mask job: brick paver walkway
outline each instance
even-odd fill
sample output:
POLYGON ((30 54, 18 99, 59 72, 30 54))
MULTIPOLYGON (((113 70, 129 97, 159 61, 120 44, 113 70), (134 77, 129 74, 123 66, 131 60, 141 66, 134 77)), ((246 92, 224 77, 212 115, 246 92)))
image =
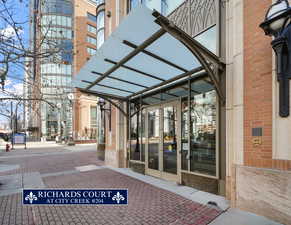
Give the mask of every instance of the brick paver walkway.
MULTIPOLYGON (((60 225, 71 225, 75 224, 86 225, 118 224, 129 225, 134 224, 139 225, 143 224, 158 225, 174 225, 207 224, 217 217, 221 212, 217 209, 206 206, 193 202, 175 194, 155 187, 125 175, 116 172, 105 168, 90 171, 56 176, 44 176, 42 179, 47 188, 128 188, 129 193, 129 204, 125 206, 91 205, 37 206, 23 206, 21 202, 22 194, 16 194, 0 197, 0 225, 26 224, 43 225, 49 224, 60 225)), ((53 155, 26 157, 24 161, 17 159, 5 159, 6 163, 19 163, 22 167, 12 173, 17 173, 31 171, 37 171, 43 174, 72 170, 77 166, 81 166, 91 164, 102 165, 101 162, 96 161, 96 152, 87 152, 69 153, 53 155)))

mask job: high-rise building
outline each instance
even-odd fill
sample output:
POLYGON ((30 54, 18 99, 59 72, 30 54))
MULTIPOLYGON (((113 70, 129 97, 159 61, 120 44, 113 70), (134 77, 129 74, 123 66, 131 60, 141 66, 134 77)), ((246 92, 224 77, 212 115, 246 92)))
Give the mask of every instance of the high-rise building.
MULTIPOLYGON (((41 137, 46 140, 55 140, 57 136, 65 138, 71 136, 79 137, 86 136, 89 138, 94 133, 91 128, 90 121, 82 120, 83 129, 87 132, 74 132, 75 128, 73 125, 73 107, 76 108, 77 102, 80 96, 76 96, 74 100, 70 97, 74 92, 71 83, 72 77, 96 51, 97 44, 96 39, 97 32, 96 27, 97 18, 96 15, 97 2, 82 0, 77 1, 63 0, 36 0, 31 3, 31 12, 32 16, 31 27, 31 44, 34 49, 37 56, 34 61, 32 72, 34 85, 33 95, 46 101, 36 101, 31 105, 35 112, 34 119, 34 136, 41 137), (83 26, 87 26, 88 34, 84 33, 83 26)), ((89 102, 94 102, 94 100, 89 98, 89 102)), ((96 114, 92 108, 92 114, 96 114)), ((75 125, 77 129, 79 125, 75 125)))
MULTIPOLYGON (((105 5, 104 0, 95 1, 75 0, 74 9, 75 17, 74 30, 74 74, 77 74, 92 56, 96 54, 97 49, 101 46, 104 40, 104 20, 105 13, 104 7, 105 5)), ((97 99, 95 96, 84 94, 78 91, 75 92, 74 107, 74 137, 75 141, 85 142, 95 142, 97 133, 97 99)))

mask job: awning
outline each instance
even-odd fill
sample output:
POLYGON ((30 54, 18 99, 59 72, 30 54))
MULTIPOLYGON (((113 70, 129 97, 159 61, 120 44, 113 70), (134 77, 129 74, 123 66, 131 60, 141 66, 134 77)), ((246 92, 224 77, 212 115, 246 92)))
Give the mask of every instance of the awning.
POLYGON ((159 13, 151 10, 142 5, 131 12, 105 42, 97 52, 80 71, 73 82, 74 87, 78 88, 83 92, 94 94, 98 96, 127 101, 152 90, 176 81, 186 77, 193 76, 202 71, 206 72, 209 76, 221 100, 224 101, 224 97, 220 87, 219 78, 219 71, 224 69, 224 64, 220 62, 219 58, 214 54, 192 38, 159 13))

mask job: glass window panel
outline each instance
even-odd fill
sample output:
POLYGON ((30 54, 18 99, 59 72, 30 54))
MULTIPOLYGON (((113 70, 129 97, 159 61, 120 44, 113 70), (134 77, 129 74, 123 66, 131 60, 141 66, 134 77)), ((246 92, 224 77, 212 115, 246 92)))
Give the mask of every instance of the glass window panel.
POLYGON ((97 49, 99 49, 102 45, 104 42, 104 29, 102 29, 98 31, 97 36, 97 49))
POLYGON ((177 135, 178 131, 177 116, 177 110, 176 106, 167 106, 163 108, 163 169, 164 171, 169 173, 176 174, 177 172, 177 135))
POLYGON ((87 46, 87 50, 88 54, 92 55, 96 54, 96 50, 92 48, 88 47, 87 46))
POLYGON ((153 9, 159 11, 157 12, 161 12, 161 0, 143 0, 143 4, 149 8, 153 10, 153 9))
POLYGON ((97 29, 95 27, 88 24, 87 27, 88 31, 95 34, 97 33, 97 29))
POLYGON ((161 0, 162 2, 162 13, 163 15, 167 15, 169 14, 182 4, 185 0, 161 0))
MULTIPOLYGON (((141 157, 140 150, 140 144, 139 131, 140 127, 139 120, 139 113, 137 113, 131 118, 130 131, 130 154, 131 160, 140 160, 140 155, 141 157)), ((131 104, 131 112, 132 114, 136 112, 137 108, 133 105, 135 104, 131 104)))
POLYGON ((72 26, 72 21, 71 17, 66 17, 67 21, 67 26, 70 27, 72 26))
POLYGON ((92 36, 87 36, 87 42, 92 43, 90 44, 96 45, 97 43, 97 42, 96 38, 90 37, 92 36))
POLYGON ((61 25, 63 26, 67 26, 66 21, 67 21, 66 18, 67 17, 61 16, 61 25))
POLYGON ((141 0, 130 0, 130 9, 134 9, 135 8, 140 4, 141 4, 141 0))
POLYGON ((97 20, 96 16, 88 12, 87 13, 87 18, 91 21, 95 23, 96 23, 97 20))
POLYGON ((196 40, 201 43, 201 44, 207 48, 212 52, 215 54, 217 54, 217 31, 216 26, 213 26, 213 27, 205 31, 194 38, 196 40))
POLYGON ((216 174, 216 114, 216 93, 214 90, 206 92, 199 94, 192 94, 190 104, 190 132, 191 137, 190 142, 191 142, 190 153, 191 157, 190 164, 190 170, 192 171, 215 176, 216 174))
POLYGON ((97 128, 97 106, 90 106, 90 127, 93 128, 97 128))
POLYGON ((161 140, 160 135, 160 114, 159 116, 160 111, 159 109, 156 109, 148 111, 148 168, 158 170, 159 168, 159 145, 161 140))
POLYGON ((189 122, 188 115, 188 99, 182 102, 181 113, 182 114, 181 117, 181 145, 182 143, 181 150, 181 166, 182 170, 188 170, 188 156, 189 144, 189 140, 188 133, 189 135, 188 126, 189 122))
POLYGON ((102 28, 104 28, 105 22, 104 24, 105 11, 103 10, 104 11, 100 11, 97 16, 97 28, 98 30, 102 28))

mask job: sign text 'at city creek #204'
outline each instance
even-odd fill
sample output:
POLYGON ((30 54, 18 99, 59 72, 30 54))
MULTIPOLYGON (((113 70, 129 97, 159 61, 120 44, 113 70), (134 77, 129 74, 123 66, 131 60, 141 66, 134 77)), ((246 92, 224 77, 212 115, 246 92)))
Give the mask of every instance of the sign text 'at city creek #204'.
POLYGON ((23 204, 51 204, 55 205, 72 204, 101 204, 120 205, 124 205, 128 204, 128 189, 92 189, 94 190, 88 189, 55 189, 23 189, 23 204))

